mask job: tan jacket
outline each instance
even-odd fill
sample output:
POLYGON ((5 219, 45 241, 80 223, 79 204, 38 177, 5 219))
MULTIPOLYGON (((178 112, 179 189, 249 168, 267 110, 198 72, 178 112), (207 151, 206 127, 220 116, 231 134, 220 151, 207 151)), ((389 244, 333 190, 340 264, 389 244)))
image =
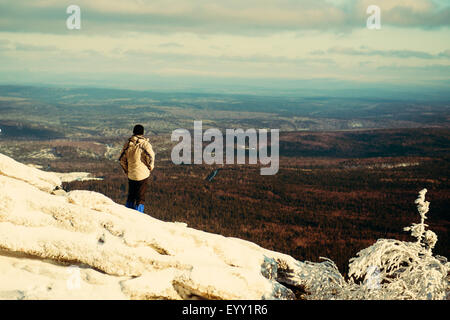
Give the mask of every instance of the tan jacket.
POLYGON ((133 180, 138 181, 145 179, 149 177, 150 173, 154 168, 155 155, 151 145, 148 139, 141 135, 133 135, 125 144, 120 155, 119 160, 122 168, 127 175, 129 179, 133 180))

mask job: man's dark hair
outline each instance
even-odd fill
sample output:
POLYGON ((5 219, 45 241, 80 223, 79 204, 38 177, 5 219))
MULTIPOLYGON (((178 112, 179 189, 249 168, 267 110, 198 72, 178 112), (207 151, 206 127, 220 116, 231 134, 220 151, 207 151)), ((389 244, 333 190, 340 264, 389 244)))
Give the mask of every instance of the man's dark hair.
POLYGON ((142 125, 138 124, 136 125, 135 126, 133 130, 133 134, 136 135, 143 135, 144 133, 144 127, 142 125))

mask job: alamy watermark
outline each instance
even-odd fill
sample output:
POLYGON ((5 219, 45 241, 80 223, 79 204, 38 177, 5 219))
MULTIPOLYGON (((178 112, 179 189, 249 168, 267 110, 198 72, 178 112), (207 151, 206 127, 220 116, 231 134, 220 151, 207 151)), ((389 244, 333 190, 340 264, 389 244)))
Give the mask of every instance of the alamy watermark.
POLYGON ((369 5, 365 13, 370 14, 366 22, 366 25, 369 30, 377 30, 381 29, 381 10, 379 6, 375 5, 369 5))
MULTIPOLYGON (((69 5, 66 10, 66 13, 71 15, 66 19, 66 25, 67 29, 72 30, 81 30, 81 8, 77 5, 69 5)), ((371 15, 367 18, 366 24, 367 28, 371 30, 377 30, 381 29, 381 10, 379 6, 375 5, 371 5, 367 7, 366 13, 371 15)))
POLYGON ((364 281, 365 286, 369 289, 373 290, 377 290, 381 288, 381 282, 380 269, 376 266, 372 266, 374 265, 368 267, 364 281))
POLYGON ((81 274, 80 269, 78 266, 74 265, 70 265, 66 270, 69 275, 68 279, 66 281, 66 286, 68 290, 76 290, 81 288, 81 274))
MULTIPOLYGON (((268 140, 268 129, 248 129, 244 131, 243 129, 226 129, 225 156, 224 160, 224 147, 223 134, 218 128, 210 128, 203 132, 202 121, 194 121, 193 154, 193 163, 198 164, 235 164, 235 145, 237 150, 236 155, 236 164, 245 164, 247 159, 246 155, 248 152, 248 164, 255 164, 259 163, 263 165, 271 165, 267 167, 260 168, 260 175, 275 175, 279 169, 279 129, 270 129, 270 146, 268 140), (203 142, 211 142, 203 148, 203 142), (268 154, 270 149, 270 157, 268 154)), ((171 140, 180 142, 172 149, 171 156, 173 164, 192 164, 192 139, 191 132, 186 129, 177 129, 172 132, 171 140)))
POLYGON ((67 29, 72 30, 80 30, 81 28, 81 10, 79 6, 77 5, 71 5, 67 7, 66 12, 66 13, 71 15, 66 19, 66 25, 67 29))

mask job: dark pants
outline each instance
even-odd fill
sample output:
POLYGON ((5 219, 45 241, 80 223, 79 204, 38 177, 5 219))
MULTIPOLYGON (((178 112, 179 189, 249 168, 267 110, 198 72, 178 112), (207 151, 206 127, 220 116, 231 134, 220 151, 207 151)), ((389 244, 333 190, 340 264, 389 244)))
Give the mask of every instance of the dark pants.
POLYGON ((138 181, 128 179, 129 183, 129 188, 127 202, 130 202, 134 204, 134 205, 145 204, 145 193, 147 189, 148 182, 148 178, 146 178, 146 179, 138 181))

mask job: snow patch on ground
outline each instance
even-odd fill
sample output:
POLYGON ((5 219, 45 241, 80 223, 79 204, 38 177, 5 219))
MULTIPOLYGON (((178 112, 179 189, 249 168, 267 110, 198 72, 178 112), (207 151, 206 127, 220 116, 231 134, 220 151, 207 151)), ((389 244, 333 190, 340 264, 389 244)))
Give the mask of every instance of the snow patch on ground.
POLYGON ((60 179, 63 182, 81 181, 98 180, 103 180, 103 178, 91 177, 93 176, 89 173, 85 172, 78 172, 62 173, 54 172, 60 179))

